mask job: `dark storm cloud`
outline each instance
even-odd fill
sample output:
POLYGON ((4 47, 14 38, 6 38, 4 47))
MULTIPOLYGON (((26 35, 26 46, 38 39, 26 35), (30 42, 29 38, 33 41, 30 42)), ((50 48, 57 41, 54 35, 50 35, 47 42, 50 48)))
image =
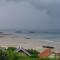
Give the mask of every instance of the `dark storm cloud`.
POLYGON ((56 29, 60 29, 60 6, 59 8, 60 4, 60 0, 0 0, 1 1, 0 4, 0 28, 11 28, 15 29, 13 28, 18 29, 29 29, 44 30, 50 30, 53 29, 51 30, 55 29, 58 30, 56 29))

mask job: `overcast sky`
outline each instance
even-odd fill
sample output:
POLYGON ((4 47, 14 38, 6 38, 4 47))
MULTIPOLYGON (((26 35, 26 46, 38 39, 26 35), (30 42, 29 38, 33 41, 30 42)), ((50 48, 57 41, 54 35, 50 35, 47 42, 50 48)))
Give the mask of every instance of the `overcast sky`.
POLYGON ((0 29, 28 29, 32 30, 30 29, 37 30, 55 30, 53 29, 57 30, 60 29, 60 0, 0 0, 0 29))

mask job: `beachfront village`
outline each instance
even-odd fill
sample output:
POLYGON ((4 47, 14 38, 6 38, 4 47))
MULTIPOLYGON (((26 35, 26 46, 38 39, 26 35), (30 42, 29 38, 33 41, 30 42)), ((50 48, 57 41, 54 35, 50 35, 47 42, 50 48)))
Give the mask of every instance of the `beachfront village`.
POLYGON ((55 52, 54 49, 54 47, 47 46, 43 46, 38 48, 26 49, 24 47, 20 46, 18 48, 14 47, 7 47, 9 48, 0 47, 0 60, 60 60, 60 53, 59 52, 55 52))

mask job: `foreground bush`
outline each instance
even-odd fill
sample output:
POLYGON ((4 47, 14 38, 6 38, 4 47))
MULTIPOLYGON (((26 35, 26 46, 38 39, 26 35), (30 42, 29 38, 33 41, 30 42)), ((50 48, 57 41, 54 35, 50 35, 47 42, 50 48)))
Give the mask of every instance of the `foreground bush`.
POLYGON ((13 47, 9 47, 8 49, 4 51, 0 50, 0 60, 60 60, 59 58, 57 59, 53 58, 53 59, 46 58, 42 59, 44 58, 38 58, 37 54, 39 53, 35 50, 30 49, 32 50, 26 50, 28 51, 33 55, 30 57, 26 55, 27 56, 21 54, 23 53, 20 52, 15 52, 15 48, 13 47))
POLYGON ((31 49, 26 50, 30 53, 31 53, 31 57, 33 58, 35 58, 33 57, 38 58, 38 52, 37 51, 32 49, 31 49))

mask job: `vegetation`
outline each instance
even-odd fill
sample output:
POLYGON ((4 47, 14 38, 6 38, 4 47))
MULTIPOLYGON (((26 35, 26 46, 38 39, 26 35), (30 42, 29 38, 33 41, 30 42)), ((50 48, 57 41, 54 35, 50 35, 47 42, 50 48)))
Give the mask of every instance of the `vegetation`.
POLYGON ((30 57, 24 54, 21 53, 23 52, 16 52, 15 49, 17 48, 13 47, 8 47, 8 49, 4 50, 0 49, 0 60, 60 60, 60 59, 52 59, 46 58, 42 59, 44 58, 39 58, 37 54, 39 53, 35 50, 29 49, 27 51, 31 53, 32 56, 30 57))
POLYGON ((37 51, 32 49, 31 49, 26 50, 30 53, 31 53, 31 57, 34 58, 38 58, 38 52, 37 51))

